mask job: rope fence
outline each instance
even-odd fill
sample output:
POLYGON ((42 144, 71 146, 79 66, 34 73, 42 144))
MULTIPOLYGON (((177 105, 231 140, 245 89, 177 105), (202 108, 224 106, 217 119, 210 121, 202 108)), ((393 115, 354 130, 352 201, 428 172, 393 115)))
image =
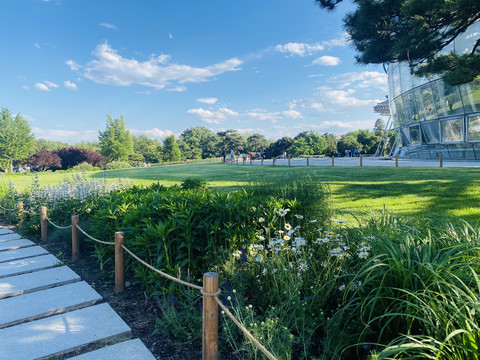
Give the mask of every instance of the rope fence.
MULTIPOLYGON (((270 353, 234 316, 221 301, 218 297, 221 292, 219 289, 219 275, 215 272, 208 272, 203 275, 203 287, 184 281, 157 269, 140 258, 125 246, 124 232, 115 232, 115 242, 109 242, 97 239, 90 235, 79 226, 79 215, 72 215, 72 225, 62 227, 55 224, 47 217, 47 209, 44 205, 41 209, 41 230, 42 240, 47 240, 47 222, 59 229, 67 229, 72 228, 72 261, 78 260, 80 252, 79 249, 79 231, 89 239, 101 244, 115 246, 115 292, 120 293, 124 291, 125 283, 124 270, 125 272, 124 257, 124 252, 126 252, 134 259, 147 268, 163 277, 180 284, 198 290, 203 296, 203 323, 202 346, 202 360, 218 360, 218 308, 220 307, 223 311, 235 324, 250 341, 270 360, 276 360, 275 356, 270 353)), ((19 201, 19 213, 21 207, 19 201)))

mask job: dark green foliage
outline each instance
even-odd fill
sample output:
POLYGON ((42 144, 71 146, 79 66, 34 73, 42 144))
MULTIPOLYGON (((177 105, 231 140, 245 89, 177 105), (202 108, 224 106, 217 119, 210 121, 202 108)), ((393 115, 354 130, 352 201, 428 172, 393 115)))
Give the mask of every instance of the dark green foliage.
MULTIPOLYGON (((447 74, 445 80, 452 85, 471 81, 480 75, 479 52, 480 39, 477 34, 470 40, 474 45, 470 52, 462 55, 452 54, 436 59, 436 56, 480 17, 480 2, 476 0, 454 0, 450 1, 440 0, 387 0, 383 1, 369 0, 352 0, 357 6, 355 11, 347 14, 344 20, 345 27, 354 46, 358 52, 357 61, 362 64, 379 63, 392 63, 402 61, 408 62, 414 68, 424 63, 430 63, 425 69, 420 70, 420 74, 447 74)), ((315 0, 322 7, 332 11, 341 0, 315 0)))
POLYGON ((108 119, 105 132, 99 132, 99 141, 101 149, 101 154, 106 157, 110 161, 123 161, 127 160, 129 155, 133 153, 133 141, 129 131, 126 126, 123 116, 115 119, 108 115, 108 119))
POLYGON ((182 158, 182 154, 181 154, 179 146, 174 135, 169 135, 171 136, 166 137, 164 141, 163 148, 163 160, 167 162, 177 162, 181 160, 182 158))
POLYGON ((204 179, 196 177, 190 177, 186 179, 185 179, 180 186, 183 190, 198 189, 207 188, 207 183, 204 179))
MULTIPOLYGON (((250 244, 254 236, 256 219, 271 213, 284 205, 284 201, 269 196, 253 194, 247 191, 238 191, 224 195, 208 189, 184 190, 176 186, 168 188, 158 185, 152 185, 146 188, 135 187, 124 192, 113 193, 100 201, 97 211, 91 219, 91 225, 98 238, 110 239, 116 231, 125 231, 126 246, 147 262, 159 269, 173 275, 181 268, 183 277, 189 275, 192 279, 200 279, 203 273, 212 270, 228 256, 226 252, 243 244, 250 244)), ((162 278, 127 257, 129 265, 136 268, 136 275, 150 292, 164 286, 168 288, 173 286, 171 282, 162 278)))

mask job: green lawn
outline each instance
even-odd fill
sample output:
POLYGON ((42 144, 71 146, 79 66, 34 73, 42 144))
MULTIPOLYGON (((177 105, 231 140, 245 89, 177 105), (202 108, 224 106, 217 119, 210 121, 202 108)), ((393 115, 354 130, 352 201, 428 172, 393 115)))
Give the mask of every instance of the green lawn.
MULTIPOLYGON (((480 219, 480 169, 468 168, 422 168, 348 167, 286 167, 230 165, 216 163, 160 166, 148 168, 137 168, 86 173, 90 178, 129 178, 134 184, 146 184, 157 182, 168 185, 181 183, 185 178, 192 176, 202 177, 212 187, 222 191, 234 190, 251 181, 273 177, 288 173, 303 174, 308 173, 315 175, 317 179, 329 185, 332 205, 336 217, 350 218, 354 216, 362 218, 373 211, 385 208, 393 213, 417 217, 423 215, 456 219, 460 218, 475 223, 480 219)), ((18 189, 27 188, 31 182, 31 175, 3 175, 0 179, 0 184, 6 184, 9 178, 18 189)), ((40 174, 40 184, 44 185, 57 183, 66 175, 55 173, 40 174)))

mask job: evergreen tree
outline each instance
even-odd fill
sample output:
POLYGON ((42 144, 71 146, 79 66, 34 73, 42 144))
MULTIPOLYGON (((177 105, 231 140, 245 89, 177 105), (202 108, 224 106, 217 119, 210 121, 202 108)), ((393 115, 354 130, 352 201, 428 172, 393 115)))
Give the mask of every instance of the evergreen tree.
POLYGON ((126 127, 123 116, 114 120, 109 114, 105 132, 99 131, 99 141, 102 155, 106 157, 108 161, 126 161, 129 155, 133 153, 133 141, 129 131, 126 127))
MULTIPOLYGON (((424 76, 434 74, 443 74, 445 81, 451 85, 456 85, 471 81, 480 75, 480 34, 472 34, 472 47, 467 53, 461 54, 454 53, 439 55, 440 51, 446 48, 471 25, 480 18, 480 0, 352 0, 357 6, 355 11, 347 14, 344 20, 344 25, 352 43, 358 52, 357 61, 362 64, 381 63, 408 62, 417 75, 424 76), (426 63, 426 66, 417 66, 426 63)), ((332 10, 343 0, 315 0, 320 7, 332 10)))
POLYGON ((27 159, 34 151, 35 140, 28 122, 19 113, 13 119, 12 115, 8 109, 2 107, 0 118, 0 161, 9 166, 10 172, 13 172, 13 161, 21 161, 27 159))
POLYGON ((176 162, 181 160, 182 159, 181 154, 181 152, 178 144, 174 135, 169 135, 171 136, 166 137, 163 144, 163 160, 167 162, 176 162))

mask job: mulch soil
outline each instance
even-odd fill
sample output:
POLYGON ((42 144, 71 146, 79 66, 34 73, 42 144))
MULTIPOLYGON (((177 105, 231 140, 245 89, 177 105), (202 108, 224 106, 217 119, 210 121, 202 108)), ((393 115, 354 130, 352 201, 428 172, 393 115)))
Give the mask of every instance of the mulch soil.
MULTIPOLYGON (((132 331, 132 338, 139 338, 157 359, 168 360, 179 360, 202 359, 201 340, 186 345, 180 344, 166 334, 160 331, 154 334, 156 316, 161 316, 161 312, 154 298, 150 297, 136 284, 130 284, 127 277, 126 287, 124 293, 114 294, 114 279, 112 275, 101 272, 98 263, 90 256, 81 256, 77 262, 71 262, 71 249, 68 245, 67 239, 46 242, 29 237, 33 241, 61 259, 64 263, 74 271, 85 281, 91 285, 128 325, 132 331)), ((54 358, 61 360, 87 352, 103 346, 102 344, 93 344, 84 347, 72 353, 54 358)), ((10 228, 14 231, 20 231, 17 227, 0 219, 0 225, 10 228)))

